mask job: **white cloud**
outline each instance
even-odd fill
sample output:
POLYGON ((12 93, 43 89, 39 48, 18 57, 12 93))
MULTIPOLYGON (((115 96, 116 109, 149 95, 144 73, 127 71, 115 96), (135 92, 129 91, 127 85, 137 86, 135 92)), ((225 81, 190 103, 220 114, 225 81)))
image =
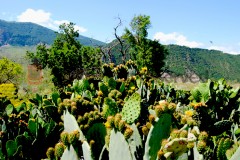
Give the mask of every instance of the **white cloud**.
POLYGON ((154 35, 154 39, 158 40, 161 42, 159 43, 170 44, 175 44, 189 47, 194 48, 202 46, 204 44, 194 41, 188 41, 186 37, 185 36, 180 34, 176 32, 171 33, 167 34, 166 34, 162 32, 158 32, 154 35))
POLYGON ((225 52, 223 53, 235 54, 233 55, 240 54, 240 50, 238 50, 232 47, 228 46, 211 46, 209 47, 208 48, 208 49, 213 50, 219 50, 225 52))
MULTIPOLYGON (((28 9, 22 13, 18 16, 17 17, 17 21, 22 22, 31 22, 44 26, 48 28, 50 28, 54 30, 58 30, 59 25, 63 23, 69 23, 69 21, 67 20, 53 20, 51 17, 51 13, 40 9, 38 10, 30 9, 28 9)), ((82 33, 82 32, 86 32, 88 30, 83 27, 75 25, 75 29, 82 33)))

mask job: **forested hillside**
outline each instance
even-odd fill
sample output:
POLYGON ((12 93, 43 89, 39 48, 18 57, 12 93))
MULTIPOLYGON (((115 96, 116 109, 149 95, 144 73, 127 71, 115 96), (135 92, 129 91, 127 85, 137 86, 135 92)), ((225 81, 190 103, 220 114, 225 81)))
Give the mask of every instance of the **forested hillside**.
MULTIPOLYGON (((52 30, 42 26, 33 23, 23 22, 9 22, 2 20, 0 20, 0 46, 6 45, 19 46, 29 46, 36 45, 40 43, 52 44, 54 39, 56 38, 56 33, 52 30)), ((83 45, 103 45, 104 43, 100 41, 80 35, 77 40, 80 40, 83 45)))
POLYGON ((240 55, 233 55, 221 52, 221 51, 196 48, 190 48, 182 46, 174 45, 167 45, 166 48, 168 49, 169 53, 166 60, 166 66, 167 72, 171 73, 176 76, 185 74, 190 71, 195 73, 200 76, 201 79, 206 79, 210 78, 217 79, 224 77, 226 79, 231 80, 235 80, 240 81, 240 55))

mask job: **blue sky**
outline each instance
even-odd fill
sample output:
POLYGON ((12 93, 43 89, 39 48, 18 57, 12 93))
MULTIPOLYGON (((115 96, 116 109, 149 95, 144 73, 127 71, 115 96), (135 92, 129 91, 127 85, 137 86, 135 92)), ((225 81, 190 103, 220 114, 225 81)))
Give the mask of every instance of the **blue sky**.
POLYGON ((119 1, 109 0, 60 0, 56 1, 50 0, 1 0, 0 11, 0 19, 11 21, 17 21, 22 22, 29 21, 34 22, 57 31, 59 24, 70 21, 76 23, 76 27, 82 35, 97 39, 105 42, 109 42, 114 38, 113 33, 114 32, 113 28, 118 24, 118 19, 115 17, 120 17, 124 23, 118 32, 120 36, 125 27, 129 27, 129 24, 132 18, 136 15, 142 14, 149 15, 151 19, 152 26, 149 30, 149 34, 148 38, 153 39, 158 39, 161 44, 173 44, 184 45, 190 47, 213 49, 221 50, 228 53, 235 54, 240 54, 240 1, 234 0, 200 0, 196 1, 192 0, 150 0, 146 1, 142 0, 123 0, 119 1))

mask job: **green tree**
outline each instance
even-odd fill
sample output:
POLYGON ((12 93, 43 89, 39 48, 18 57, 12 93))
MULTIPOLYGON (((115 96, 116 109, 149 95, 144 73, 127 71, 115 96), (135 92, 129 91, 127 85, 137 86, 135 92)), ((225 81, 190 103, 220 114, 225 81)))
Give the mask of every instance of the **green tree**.
POLYGON ((130 52, 131 56, 131 59, 136 60, 137 63, 139 68, 146 67, 147 67, 149 71, 152 76, 160 76, 166 55, 168 54, 167 50, 159 42, 155 40, 151 40, 147 38, 148 34, 147 30, 150 28, 151 24, 150 20, 150 16, 142 15, 138 15, 140 16, 135 16, 132 20, 130 24, 131 29, 130 31, 127 27, 125 30, 124 36, 123 36, 131 46, 130 52))
POLYGON ((71 84, 74 79, 81 78, 82 74, 87 70, 92 68, 87 67, 95 67, 96 61, 100 61, 100 57, 97 55, 99 54, 97 49, 82 46, 76 38, 80 35, 78 33, 74 28, 74 24, 72 23, 67 24, 65 23, 59 26, 59 32, 52 46, 48 48, 45 44, 40 44, 37 48, 37 52, 33 53, 27 52, 27 56, 35 62, 38 62, 41 67, 45 68, 47 67, 51 69, 51 73, 53 76, 52 82, 53 80, 54 85, 60 88, 67 85, 67 84, 71 84), (89 55, 95 60, 93 65, 91 60, 87 60, 83 56, 89 55), (91 63, 91 65, 88 64, 91 63))
POLYGON ((23 74, 23 70, 21 65, 12 61, 7 58, 3 57, 5 58, 0 59, 0 84, 5 83, 12 83, 16 84, 19 83, 19 80, 22 74, 23 74))

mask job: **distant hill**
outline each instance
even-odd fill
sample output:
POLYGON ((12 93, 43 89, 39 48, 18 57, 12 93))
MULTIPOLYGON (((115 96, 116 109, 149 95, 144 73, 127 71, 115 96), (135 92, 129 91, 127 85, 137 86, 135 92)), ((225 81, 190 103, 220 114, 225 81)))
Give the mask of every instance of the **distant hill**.
MULTIPOLYGON (((240 55, 235 55, 224 53, 222 51, 197 48, 191 48, 183 46, 173 45, 164 45, 168 49, 169 55, 166 57, 164 70, 172 77, 185 77, 193 75, 197 75, 201 80, 214 79, 224 78, 228 80, 240 82, 240 55)), ((114 62, 117 64, 121 63, 121 55, 118 50, 119 46, 118 45, 112 49, 113 57, 114 62)), ((116 39, 114 41, 106 45, 108 48, 116 43, 116 39)))
MULTIPOLYGON (((19 46, 31 46, 36 45, 40 43, 52 44, 56 36, 55 32, 52 30, 34 23, 26 22, 10 22, 2 20, 0 20, 0 46, 6 45, 19 46)), ((94 39, 83 36, 80 35, 78 38, 83 45, 103 45, 106 44, 102 42, 94 39)))

